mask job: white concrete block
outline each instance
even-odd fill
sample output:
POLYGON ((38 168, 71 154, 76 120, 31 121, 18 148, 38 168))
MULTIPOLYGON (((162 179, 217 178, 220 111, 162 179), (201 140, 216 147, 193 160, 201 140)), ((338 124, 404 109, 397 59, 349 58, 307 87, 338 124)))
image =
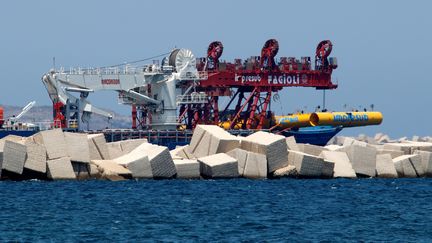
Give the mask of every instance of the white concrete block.
POLYGON ((267 178, 267 162, 266 157, 265 155, 251 152, 247 152, 247 157, 244 170, 243 173, 243 177, 248 178, 254 179, 258 179, 267 178))
POLYGON ((414 154, 420 155, 421 159, 422 166, 425 173, 425 176, 430 177, 432 177, 432 152, 424 151, 415 151, 414 154))
POLYGON ((365 147, 356 145, 352 145, 348 147, 346 151, 354 170, 355 170, 356 174, 364 176, 373 177, 375 177, 376 173, 376 153, 377 155, 376 149, 368 146, 365 147))
POLYGON ((69 157, 70 155, 71 161, 72 161, 84 163, 90 163, 90 154, 89 145, 88 141, 87 134, 79 133, 73 133, 65 132, 64 135, 66 141, 69 157))
POLYGON ((304 153, 316 156, 318 156, 320 155, 322 151, 326 151, 327 149, 325 147, 309 144, 303 144, 303 147, 302 152, 304 152, 304 153))
POLYGON ((289 164, 293 164, 297 170, 300 176, 307 177, 321 177, 323 169, 324 164, 324 160, 321 158, 301 152, 295 151, 289 151, 290 157, 294 161, 290 161, 289 164))
POLYGON ((51 160, 64 157, 69 157, 69 155, 66 141, 62 130, 60 129, 51 129, 53 130, 48 130, 42 131, 38 133, 34 136, 34 141, 39 144, 44 145, 47 151, 47 157, 50 161, 51 160))
POLYGON ((294 136, 288 136, 290 137, 286 137, 286 141, 288 150, 300 151, 299 150, 299 148, 296 141, 294 136))
POLYGON ((47 155, 45 147, 42 145, 35 143, 33 139, 29 137, 25 142, 27 153, 26 160, 24 166, 24 168, 42 173, 46 173, 47 164, 47 155))
POLYGON ((398 177, 402 178, 405 177, 409 178, 413 178, 417 177, 417 174, 410 160, 410 157, 414 156, 412 155, 402 155, 404 156, 400 156, 394 159, 393 160, 395 167, 396 170, 398 174, 398 177))
POLYGON ((275 171, 274 170, 273 177, 297 177, 298 175, 298 173, 294 165, 288 165, 288 166, 281 168, 275 171))
POLYGON ((410 161, 418 177, 424 177, 425 175, 425 174, 422 163, 421 156, 417 154, 414 154, 411 158, 410 156, 410 161))
POLYGON ((400 156, 404 155, 404 152, 400 150, 392 150, 381 148, 383 149, 377 149, 377 154, 390 154, 392 158, 393 159, 400 156))
POLYGON ((189 153, 190 152, 197 157, 201 157, 218 153, 224 153, 232 150, 240 146, 240 139, 237 137, 232 135, 223 129, 217 126, 211 125, 199 125, 195 128, 189 149, 190 147, 189 153))
POLYGON ((114 181, 132 177, 132 172, 123 166, 118 164, 114 161, 110 160, 91 160, 92 164, 96 165, 103 178, 110 180, 114 180, 114 181))
POLYGON ((268 173, 271 173, 280 168, 286 167, 288 164, 288 150, 286 141, 284 136, 274 134, 260 131, 258 131, 241 140, 241 148, 248 151, 265 155, 267 159, 267 163, 268 173))
POLYGON ((239 176, 243 176, 246 164, 246 162, 248 155, 248 151, 238 148, 225 153, 228 155, 234 158, 238 161, 238 170, 239 176))
POLYGON ((3 152, 3 161, 2 168, 5 170, 16 173, 17 174, 22 174, 26 157, 27 149, 23 141, 17 142, 6 140, 4 145, 3 152))
POLYGON ((200 172, 202 176, 213 178, 231 178, 239 176, 238 171, 238 162, 236 159, 229 156, 223 153, 212 155, 200 158, 198 160, 200 163, 200 172))
POLYGON ((377 154, 376 165, 376 167, 377 177, 384 178, 397 178, 398 174, 396 170, 395 165, 390 154, 377 154))
MULTIPOLYGON (((104 134, 87 134, 88 138, 91 138, 94 144, 98 151, 100 156, 103 160, 107 160, 111 159, 109 153, 107 145, 104 134)), ((92 153, 95 153, 95 151, 91 151, 95 149, 94 148, 90 148, 91 158, 93 157, 92 153)), ((89 141, 89 145, 92 146, 90 143, 89 141)))
POLYGON ((121 145, 121 141, 119 141, 115 142, 107 143, 108 152, 110 156, 111 159, 114 159, 124 155, 125 154, 127 153, 123 152, 121 145))
POLYGON ((176 169, 177 173, 176 178, 183 179, 196 179, 200 178, 200 165, 198 161, 197 160, 189 159, 182 159, 180 160, 174 160, 174 162, 176 169))
POLYGON ((130 152, 139 146, 144 143, 148 143, 147 139, 129 139, 131 140, 126 140, 120 141, 122 150, 125 154, 130 152))
POLYGON ((72 179, 76 179, 76 177, 69 157, 64 157, 60 158, 47 161, 47 175, 49 179, 55 180, 72 179))
POLYGON ((134 178, 153 178, 153 175, 151 165, 148 157, 146 154, 146 148, 145 150, 143 146, 138 146, 138 147, 131 151, 131 152, 112 160, 119 164, 124 166, 130 170, 134 178))
POLYGON ((330 161, 334 163, 333 176, 335 178, 356 178, 356 174, 346 153, 345 152, 333 151, 323 151, 320 155, 320 157, 324 158, 325 160, 330 161))

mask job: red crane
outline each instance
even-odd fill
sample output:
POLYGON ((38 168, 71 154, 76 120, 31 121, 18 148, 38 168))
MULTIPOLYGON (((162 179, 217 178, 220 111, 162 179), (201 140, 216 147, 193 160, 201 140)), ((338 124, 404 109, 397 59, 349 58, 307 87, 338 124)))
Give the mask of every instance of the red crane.
POLYGON ((280 47, 276 39, 266 41, 261 51, 261 56, 253 56, 244 61, 240 59, 235 59, 234 63, 218 61, 224 49, 222 43, 218 41, 211 43, 208 49, 207 57, 199 59, 197 63, 197 69, 208 72, 208 78, 197 83, 196 92, 204 92, 208 97, 208 103, 204 104, 184 105, 180 106, 180 114, 179 121, 184 121, 188 128, 194 128, 197 123, 218 124, 222 121, 229 121, 229 128, 261 129, 272 125, 267 124, 271 115, 269 109, 272 94, 277 92, 286 87, 313 87, 317 89, 337 89, 337 84, 332 83, 331 76, 333 69, 337 68, 336 58, 327 59, 332 50, 332 43, 328 40, 320 42, 316 50, 315 63, 315 69, 312 68, 310 57, 303 57, 299 60, 292 57, 281 57, 277 64, 274 59, 280 47), (222 111, 219 110, 218 101, 221 96, 231 97, 228 104, 222 111), (234 109, 230 107, 235 104, 234 109))

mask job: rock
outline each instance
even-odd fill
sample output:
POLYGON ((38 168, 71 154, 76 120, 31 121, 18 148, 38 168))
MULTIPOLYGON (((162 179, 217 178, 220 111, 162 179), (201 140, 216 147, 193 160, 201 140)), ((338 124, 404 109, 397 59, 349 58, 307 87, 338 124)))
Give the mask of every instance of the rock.
POLYGON ((397 178, 398 174, 395 168, 392 158, 390 154, 377 154, 376 161, 376 169, 377 177, 384 178, 397 178))
POLYGON ((35 143, 32 138, 28 138, 25 142, 26 148, 26 152, 27 154, 24 166, 24 168, 34 171, 42 173, 46 173, 47 164, 47 156, 45 147, 42 145, 35 143))
POLYGON ((298 175, 298 173, 294 165, 288 165, 288 166, 281 168, 275 171, 274 170, 273 177, 297 177, 298 175))
POLYGON ((432 177, 432 152, 424 151, 418 151, 420 150, 416 151, 413 154, 420 155, 421 159, 422 166, 426 177, 432 177))
POLYGON ((35 142, 42 145, 46 148, 47 153, 47 157, 50 161, 51 160, 64 157, 69 157, 68 148, 65 138, 65 137, 61 129, 51 129, 53 130, 48 130, 42 131, 33 136, 35 142))
POLYGON ((4 144, 3 153, 3 160, 2 169, 18 174, 22 174, 23 171, 26 158, 27 149, 23 141, 17 142, 6 140, 4 144))
POLYGON ((334 163, 333 176, 335 178, 356 178, 356 174, 346 153, 345 152, 333 151, 323 151, 320 155, 320 157, 326 159, 324 160, 332 162, 334 163))
POLYGON ((365 147, 356 145, 352 145, 346 149, 347 154, 350 161, 354 170, 355 170, 356 174, 364 176, 373 177, 376 175, 376 155, 377 153, 375 148, 369 147, 365 147))
POLYGON ((49 179, 55 180, 72 179, 76 179, 76 177, 69 157, 62 157, 57 159, 49 160, 47 162, 47 175, 49 179))
POLYGON ((73 133, 65 132, 64 135, 66 141, 69 157, 70 155, 71 161, 72 161, 84 163, 90 163, 90 155, 88 139, 86 134, 78 133, 73 133))
POLYGON ((289 154, 289 158, 288 162, 290 165, 294 165, 297 170, 298 174, 303 177, 309 177, 316 178, 321 177, 323 169, 324 164, 324 160, 321 158, 301 152, 295 151, 291 151, 290 149, 289 154))
POLYGON ((131 171, 124 167, 111 160, 91 160, 91 163, 97 166, 98 169, 103 178, 114 181, 120 180, 133 177, 131 171))
POLYGON ((176 178, 183 179, 196 179, 200 178, 200 164, 197 160, 189 159, 183 159, 179 160, 174 160, 174 162, 176 169, 177 173, 176 178))
POLYGON ((242 140, 241 144, 241 148, 248 151, 265 155, 267 159, 267 163, 268 173, 271 173, 278 169, 288 166, 288 153, 287 144, 284 136, 274 134, 261 131, 258 131, 248 136, 242 140))
POLYGON ((294 136, 290 136, 285 138, 286 141, 288 150, 300 151, 294 136))
POLYGON ((398 177, 402 177, 413 178, 417 177, 417 175, 416 171, 413 166, 412 162, 410 161, 411 157, 416 156, 420 156, 418 155, 403 155, 393 159, 393 160, 395 167, 396 170, 398 174, 398 177))
POLYGON ((111 159, 109 153, 107 145, 104 134, 88 134, 89 146, 90 153, 90 157, 92 160, 101 158, 99 159, 107 160, 111 159))
POLYGON ((211 178, 233 178, 239 176, 238 171, 238 161, 234 158, 231 157, 226 154, 222 153, 217 154, 208 156, 200 158, 198 160, 200 164, 200 172, 203 176, 211 178))

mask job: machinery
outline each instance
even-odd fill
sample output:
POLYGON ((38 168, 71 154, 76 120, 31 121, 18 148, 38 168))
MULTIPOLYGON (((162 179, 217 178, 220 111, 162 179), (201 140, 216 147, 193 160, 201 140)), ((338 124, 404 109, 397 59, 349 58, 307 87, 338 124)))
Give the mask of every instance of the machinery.
MULTIPOLYGON (((212 42, 208 48, 206 57, 196 58, 188 49, 174 49, 162 61, 160 65, 158 61, 139 67, 133 67, 128 64, 103 68, 81 69, 83 68, 52 70, 43 76, 42 80, 53 103, 54 127, 60 127, 67 130, 85 130, 84 125, 89 123, 91 114, 95 113, 110 119, 114 116, 108 112, 93 106, 88 99, 91 93, 104 90, 117 92, 120 103, 130 105, 132 110, 132 128, 136 131, 192 131, 197 124, 216 124, 230 131, 243 130, 251 132, 255 130, 264 129, 282 134, 303 127, 329 125, 334 128, 331 133, 340 131, 339 127, 347 125, 347 122, 337 122, 328 113, 306 114, 295 114, 291 116, 275 116, 271 111, 271 100, 279 98, 278 91, 288 87, 311 87, 319 90, 336 89, 337 85, 331 81, 332 71, 337 68, 337 59, 331 56, 332 44, 328 39, 318 44, 315 55, 315 68, 312 65, 310 56, 299 59, 292 57, 281 57, 276 62, 279 46, 278 40, 270 39, 264 43, 259 56, 252 56, 246 60, 236 59, 232 62, 220 61, 223 51, 223 44, 219 41, 212 42), (219 100, 228 99, 227 105, 219 108, 219 100)), ((368 125, 367 121, 349 123, 348 126, 368 125)))
POLYGON ((4 120, 4 111, 2 107, 0 107, 0 138, 2 138, 8 135, 30 136, 39 131, 39 127, 34 124, 25 122, 20 122, 20 119, 29 111, 33 108, 36 103, 35 101, 32 101, 26 105, 21 111, 18 115, 14 115, 4 120))

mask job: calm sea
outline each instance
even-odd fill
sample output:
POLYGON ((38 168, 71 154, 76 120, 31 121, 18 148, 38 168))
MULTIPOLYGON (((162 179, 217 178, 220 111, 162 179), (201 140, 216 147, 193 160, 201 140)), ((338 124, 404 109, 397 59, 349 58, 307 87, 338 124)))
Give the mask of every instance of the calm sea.
POLYGON ((0 182, 0 241, 52 241, 56 242, 95 241, 133 242, 152 241, 265 241, 281 242, 304 241, 369 241, 432 242, 432 179, 419 179, 301 180, 290 179, 272 180, 258 180, 234 179, 232 180, 178 180, 109 182, 105 181, 80 181, 47 182, 41 181, 9 182, 0 182))

